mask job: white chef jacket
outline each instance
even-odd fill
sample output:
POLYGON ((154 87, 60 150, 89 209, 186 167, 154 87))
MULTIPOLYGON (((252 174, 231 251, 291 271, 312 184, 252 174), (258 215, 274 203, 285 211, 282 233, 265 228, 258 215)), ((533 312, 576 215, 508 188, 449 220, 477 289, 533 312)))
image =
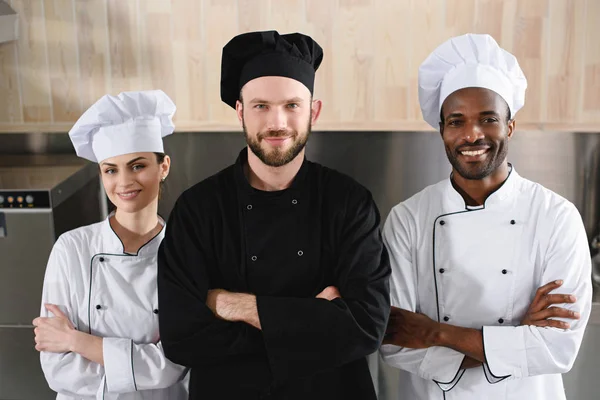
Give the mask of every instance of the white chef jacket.
POLYGON ((409 349, 391 345, 382 346, 381 353, 385 362, 400 369, 399 399, 546 400, 565 399, 561 374, 569 371, 575 361, 591 310, 592 295, 590 254, 582 219, 572 203, 540 185, 520 177, 513 168, 505 183, 487 198, 482 207, 469 208, 448 179, 429 187, 393 208, 384 226, 384 240, 389 252, 392 267, 391 288, 391 302, 393 306, 425 314, 434 320, 464 327, 483 329, 483 342, 486 361, 481 368, 459 369, 465 355, 448 348, 409 349), (560 278, 565 283, 553 293, 575 294, 577 303, 560 306, 581 312, 581 320, 566 320, 572 324, 569 330, 519 325, 540 286, 560 278))
POLYGON ((120 240, 111 227, 108 218, 102 222, 76 229, 61 235, 53 247, 46 270, 43 288, 41 316, 46 317, 53 316, 44 307, 45 303, 56 304, 70 319, 76 329, 103 338, 104 367, 75 353, 60 353, 41 352, 41 365, 50 388, 57 392, 57 400, 77 399, 162 400, 187 399, 187 386, 183 379, 187 372, 185 368, 169 361, 164 355, 160 341, 158 322, 157 269, 157 254, 159 245, 164 236, 164 220, 161 232, 142 247, 136 255, 126 254, 120 240))

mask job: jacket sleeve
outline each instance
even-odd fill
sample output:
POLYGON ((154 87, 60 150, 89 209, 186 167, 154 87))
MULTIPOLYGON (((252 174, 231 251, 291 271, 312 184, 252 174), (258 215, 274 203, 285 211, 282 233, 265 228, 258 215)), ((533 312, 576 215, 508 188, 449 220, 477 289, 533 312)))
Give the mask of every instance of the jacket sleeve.
POLYGON ((136 344, 131 339, 123 338, 103 338, 103 354, 107 393, 126 393, 144 390, 168 388, 184 378, 187 372, 186 368, 173 363, 165 357, 161 343, 155 344, 136 344))
POLYGON ((160 311, 159 322, 162 343, 166 356, 175 363, 189 367, 208 366, 234 360, 241 355, 265 354, 261 331, 240 322, 229 322, 217 318, 206 304, 207 292, 211 288, 208 266, 215 262, 212 255, 208 222, 199 215, 210 215, 218 210, 206 210, 197 202, 193 204, 200 211, 195 213, 187 201, 185 192, 178 200, 171 213, 167 226, 166 234, 160 246, 158 257, 158 294, 160 311))
POLYGON ((348 196, 350 204, 346 204, 337 236, 340 244, 337 263, 333 269, 333 283, 339 290, 342 297, 331 301, 314 298, 301 298, 257 296, 257 306, 269 362, 276 382, 282 382, 288 379, 311 375, 319 371, 340 366, 375 352, 380 345, 389 315, 389 289, 388 282, 390 271, 388 256, 381 239, 379 213, 369 192, 365 188, 364 192, 348 196))
MULTIPOLYGON (((41 366, 49 386, 54 391, 61 394, 74 397, 80 397, 95 396, 100 387, 103 374, 102 366, 88 360, 76 353, 53 353, 42 351, 40 355, 41 366)), ((55 244, 51 252, 47 266, 43 286, 41 313, 41 317, 52 317, 53 315, 45 309, 44 304, 48 303, 57 305, 61 310, 71 321, 76 328, 78 327, 76 318, 78 305, 73 303, 69 284, 71 280, 68 274, 70 261, 67 251, 68 245, 62 235, 55 244)))
MULTIPOLYGON (((404 206, 401 204, 393 208, 384 226, 383 239, 389 254, 392 271, 390 286, 391 305, 414 312, 421 312, 420 307, 417 288, 418 278, 416 267, 412 260, 412 249, 416 247, 415 221, 404 206)), ((464 372, 460 367, 464 359, 464 354, 448 348, 436 346, 425 349, 415 349, 405 348, 393 345, 382 345, 380 352, 384 361, 391 366, 416 374, 425 380, 432 380, 444 391, 451 390, 458 382, 464 372)))
POLYGON ((584 226, 577 209, 570 203, 561 208, 552 226, 539 228, 540 235, 546 230, 551 232, 549 237, 542 280, 538 286, 560 279, 565 283, 554 293, 572 294, 576 296, 576 303, 557 305, 581 313, 580 320, 564 320, 572 326, 566 330, 554 328, 527 326, 510 327, 488 326, 483 327, 484 349, 489 373, 493 379, 491 384, 504 378, 515 379, 537 375, 565 373, 570 370, 576 358, 591 311, 592 295, 591 272, 591 258, 584 226))

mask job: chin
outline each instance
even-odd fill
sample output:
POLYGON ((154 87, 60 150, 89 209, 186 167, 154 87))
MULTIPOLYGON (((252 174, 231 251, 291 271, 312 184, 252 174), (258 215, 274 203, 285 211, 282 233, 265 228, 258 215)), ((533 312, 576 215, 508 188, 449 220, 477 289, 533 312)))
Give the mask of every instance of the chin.
POLYGON ((134 213, 142 210, 148 206, 149 202, 143 199, 136 199, 136 201, 123 201, 119 199, 115 203, 113 200, 113 203, 116 207, 118 209, 122 212, 129 213, 134 213))

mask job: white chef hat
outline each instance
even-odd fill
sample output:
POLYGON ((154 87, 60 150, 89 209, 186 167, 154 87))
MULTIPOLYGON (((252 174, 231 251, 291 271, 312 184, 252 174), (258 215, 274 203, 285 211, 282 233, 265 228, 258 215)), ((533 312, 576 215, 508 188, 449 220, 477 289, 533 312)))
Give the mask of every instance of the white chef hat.
POLYGON ((96 162, 120 155, 138 152, 164 152, 163 142, 162 138, 172 133, 174 129, 172 118, 176 110, 175 103, 161 90, 151 90, 147 91, 124 92, 116 96, 106 95, 101 98, 86 111, 82 115, 68 133, 78 156, 96 162))
POLYGON ((516 59, 513 55, 501 48, 491 36, 486 34, 467 34, 450 39, 434 50, 420 66, 418 75, 419 93, 419 100, 424 120, 437 130, 440 122, 440 113, 443 102, 450 94, 462 88, 475 87, 490 89, 500 95, 508 104, 512 117, 516 114, 524 104, 527 81, 516 59))

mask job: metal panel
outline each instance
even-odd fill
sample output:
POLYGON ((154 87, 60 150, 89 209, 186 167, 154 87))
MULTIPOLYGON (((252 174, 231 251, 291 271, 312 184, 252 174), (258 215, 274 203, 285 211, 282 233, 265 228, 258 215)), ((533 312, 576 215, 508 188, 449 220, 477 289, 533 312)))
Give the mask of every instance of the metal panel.
POLYGON ((28 210, 16 210, 11 212, 4 212, 6 223, 6 236, 0 239, 0 325, 30 325, 34 317, 39 316, 42 286, 44 274, 47 262, 54 240, 52 216, 49 210, 32 211, 28 210))
MULTIPOLYGON (((418 132, 314 132, 310 138, 307 150, 308 158, 348 174, 371 190, 384 220, 392 207, 425 187, 447 177, 450 169, 439 134, 418 132)), ((590 240, 600 233, 600 134, 591 134, 540 132, 517 132, 510 143, 509 159, 522 176, 542 184, 573 202, 581 212, 590 240)), ((245 142, 242 133, 177 133, 166 138, 165 147, 172 160, 172 166, 159 207, 160 214, 167 218, 174 203, 183 190, 234 162, 245 142)), ((569 400, 585 400, 598 397, 594 394, 596 386, 594 373, 600 370, 600 329, 593 322, 588 329, 578 358, 572 370, 564 379, 569 400)), ((66 135, 0 135, 0 152, 52 152, 57 153, 72 152, 66 135)), ((370 362, 381 400, 397 400, 396 370, 385 366, 379 366, 377 356, 372 356, 370 362)), ((598 256, 597 275, 600 276, 600 256, 598 256)), ((595 315, 599 312, 597 304, 594 309, 595 315)), ((0 360, 5 355, 0 348, 0 360)))
POLYGON ((49 389, 40 366, 39 354, 34 347, 34 336, 32 328, 0 328, 0 400, 51 400, 56 398, 56 393, 49 389))

